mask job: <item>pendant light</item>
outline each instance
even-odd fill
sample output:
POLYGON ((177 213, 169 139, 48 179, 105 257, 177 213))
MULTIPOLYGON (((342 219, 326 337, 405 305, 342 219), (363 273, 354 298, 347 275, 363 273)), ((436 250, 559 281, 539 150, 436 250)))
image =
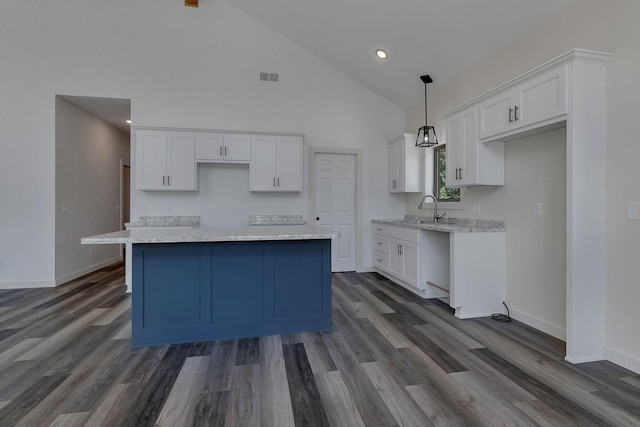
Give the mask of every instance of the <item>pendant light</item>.
POLYGON ((425 88, 425 125, 419 129, 415 146, 418 147, 431 147, 437 145, 438 143, 434 127, 427 124, 427 84, 434 82, 429 75, 424 75, 419 77, 424 84, 425 88))

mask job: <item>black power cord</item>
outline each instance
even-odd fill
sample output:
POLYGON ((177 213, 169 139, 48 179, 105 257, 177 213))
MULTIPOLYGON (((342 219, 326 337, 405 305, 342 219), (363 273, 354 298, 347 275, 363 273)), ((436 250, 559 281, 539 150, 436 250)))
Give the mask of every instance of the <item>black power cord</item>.
POLYGON ((508 307, 504 301, 503 300, 503 304, 507 310, 507 314, 506 315, 497 313, 496 314, 492 314, 491 319, 496 321, 505 322, 511 322, 511 319, 508 307))

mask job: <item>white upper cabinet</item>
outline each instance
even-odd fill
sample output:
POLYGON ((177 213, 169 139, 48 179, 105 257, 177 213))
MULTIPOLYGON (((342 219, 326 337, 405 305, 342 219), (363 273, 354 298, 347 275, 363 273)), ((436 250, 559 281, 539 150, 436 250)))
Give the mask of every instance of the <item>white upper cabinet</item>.
POLYGON ((484 144, 480 142, 477 135, 478 129, 478 108, 475 104, 445 117, 447 132, 446 183, 447 187, 458 187, 480 185, 504 185, 505 160, 504 155, 504 142, 498 141, 484 144))
POLYGON ((196 135, 196 146, 195 150, 196 156, 196 161, 202 163, 249 163, 251 156, 251 138, 249 134, 218 133, 212 132, 198 132, 196 135))
POLYGON ((389 178, 388 187, 390 193, 415 192, 423 192, 423 150, 419 147, 415 147, 416 134, 407 134, 389 143, 389 178))
POLYGON ((298 136, 253 135, 251 139, 250 185, 250 191, 259 192, 302 192, 303 138, 298 136))
POLYGON ((136 130, 136 190, 188 191, 196 191, 195 136, 193 132, 172 132, 149 130, 136 130))
POLYGON ((506 88, 485 99, 478 104, 479 118, 479 139, 485 139, 495 137, 502 134, 506 136, 515 131, 524 131, 526 127, 537 127, 563 120, 563 116, 567 113, 567 86, 566 86, 568 67, 566 65, 537 74, 536 74, 521 82, 506 88))

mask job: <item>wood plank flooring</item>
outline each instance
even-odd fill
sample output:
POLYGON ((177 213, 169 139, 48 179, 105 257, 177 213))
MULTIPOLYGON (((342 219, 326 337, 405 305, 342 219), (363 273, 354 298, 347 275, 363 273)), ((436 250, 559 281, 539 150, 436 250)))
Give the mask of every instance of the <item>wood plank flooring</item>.
POLYGON ((390 426, 583 426, 640 426, 640 376, 606 361, 574 365, 563 361, 564 343, 517 322, 501 323, 488 319, 458 320, 443 302, 420 299, 376 274, 337 273, 333 275, 333 331, 154 347, 129 350, 131 325, 130 296, 125 293, 123 265, 117 264, 53 289, 0 290, 0 426, 390 426))

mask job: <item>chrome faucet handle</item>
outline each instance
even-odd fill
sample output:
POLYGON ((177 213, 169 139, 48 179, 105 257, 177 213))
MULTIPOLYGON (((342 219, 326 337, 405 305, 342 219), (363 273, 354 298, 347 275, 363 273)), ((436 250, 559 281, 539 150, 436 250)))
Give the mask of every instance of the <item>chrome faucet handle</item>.
POLYGON ((439 215, 434 215, 434 219, 435 221, 433 222, 439 222, 439 220, 443 218, 446 214, 446 212, 439 215))

